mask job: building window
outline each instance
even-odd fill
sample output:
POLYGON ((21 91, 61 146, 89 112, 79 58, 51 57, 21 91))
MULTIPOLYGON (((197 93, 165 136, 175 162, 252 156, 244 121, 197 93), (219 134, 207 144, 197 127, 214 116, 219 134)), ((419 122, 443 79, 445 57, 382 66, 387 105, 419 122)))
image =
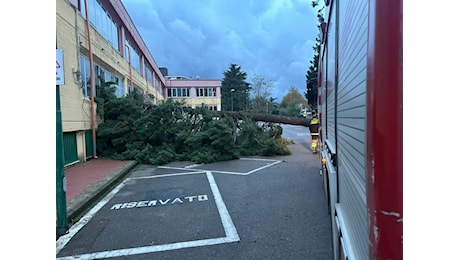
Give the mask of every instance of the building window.
POLYGON ((90 75, 91 71, 90 70, 90 66, 89 59, 83 56, 80 56, 80 70, 82 82, 82 89, 84 97, 90 97, 90 75))
POLYGON ((170 97, 190 97, 190 88, 168 88, 167 93, 169 98, 170 97))
POLYGON ((110 87, 114 89, 114 92, 115 96, 119 98, 124 96, 124 92, 123 85, 121 82, 121 80, 112 73, 109 71, 99 66, 96 66, 96 77, 98 80, 96 84, 100 85, 111 82, 110 83, 110 87))
MULTIPOLYGON (((118 41, 118 26, 113 20, 106 10, 103 7, 99 0, 88 0, 87 4, 88 4, 90 22, 101 35, 117 50, 120 51, 118 41)), ((86 18, 86 12, 85 7, 84 0, 79 0, 78 8, 82 15, 85 20, 86 18)))
POLYGON ((138 52, 133 46, 130 41, 126 40, 125 44, 128 46, 125 46, 125 58, 137 72, 141 74, 141 68, 140 70, 141 64, 140 56, 138 52))
POLYGON ((215 97, 216 95, 216 88, 197 88, 196 91, 196 96, 199 97, 215 97))
POLYGON ((147 82, 152 83, 150 84, 154 85, 153 78, 153 71, 149 65, 148 63, 144 63, 145 73, 144 78, 148 79, 147 80, 147 82))
MULTIPOLYGON (((111 87, 114 88, 114 92, 115 96, 120 98, 124 96, 124 90, 122 81, 117 76, 101 67, 95 63, 94 67, 95 75, 95 85, 99 85, 103 84, 107 82, 111 82, 111 87)), ((82 83, 82 89, 84 97, 90 97, 90 72, 91 74, 90 68, 89 59, 81 55, 80 58, 80 68, 82 83)), ((97 96, 97 92, 93 91, 95 96, 97 96)))

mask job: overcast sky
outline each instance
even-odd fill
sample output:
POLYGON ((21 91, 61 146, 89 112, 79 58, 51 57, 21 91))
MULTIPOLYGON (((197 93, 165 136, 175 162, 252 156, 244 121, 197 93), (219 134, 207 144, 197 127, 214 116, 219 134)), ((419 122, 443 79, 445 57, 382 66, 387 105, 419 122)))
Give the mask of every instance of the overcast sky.
POLYGON ((313 46, 318 32, 317 25, 316 10, 311 7, 311 0, 121 0, 159 67, 167 67, 169 75, 180 75, 194 78, 198 76, 202 79, 223 79, 223 74, 232 62, 241 66, 241 70, 248 73, 247 82, 251 83, 254 75, 261 75, 273 82, 272 96, 276 98, 276 102, 281 102, 283 96, 287 94, 290 86, 294 86, 303 94, 305 90, 305 75, 313 55, 313 46))

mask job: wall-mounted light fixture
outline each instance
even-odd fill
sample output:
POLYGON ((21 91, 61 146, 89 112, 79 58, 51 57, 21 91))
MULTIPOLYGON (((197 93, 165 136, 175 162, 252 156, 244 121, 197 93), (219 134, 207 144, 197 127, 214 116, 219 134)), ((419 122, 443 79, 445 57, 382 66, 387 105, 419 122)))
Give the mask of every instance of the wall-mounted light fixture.
MULTIPOLYGON (((79 70, 77 68, 73 67, 72 70, 73 77, 76 84, 80 84, 81 82, 81 74, 79 70)), ((82 85, 81 87, 83 87, 82 85)))

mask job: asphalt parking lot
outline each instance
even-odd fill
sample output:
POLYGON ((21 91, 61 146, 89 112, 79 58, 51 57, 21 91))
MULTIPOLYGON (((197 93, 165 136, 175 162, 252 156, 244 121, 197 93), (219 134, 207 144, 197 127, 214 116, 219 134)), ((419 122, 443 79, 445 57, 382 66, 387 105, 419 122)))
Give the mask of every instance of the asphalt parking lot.
POLYGON ((299 139, 290 148, 293 152, 291 156, 242 158, 238 160, 199 165, 188 162, 176 162, 161 166, 152 166, 144 165, 133 170, 123 182, 116 187, 69 230, 69 234, 62 237, 57 244, 57 259, 266 259, 332 259, 330 223, 323 187, 315 155, 306 149, 305 135, 296 133, 300 130, 291 126, 292 136, 299 139))

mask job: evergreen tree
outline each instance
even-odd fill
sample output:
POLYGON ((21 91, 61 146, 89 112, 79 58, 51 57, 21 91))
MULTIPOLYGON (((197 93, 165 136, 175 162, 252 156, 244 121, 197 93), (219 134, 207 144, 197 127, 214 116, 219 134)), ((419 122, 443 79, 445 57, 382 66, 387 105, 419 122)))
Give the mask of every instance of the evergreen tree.
MULTIPOLYGON (((314 55, 310 63, 309 69, 306 74, 306 88, 305 97, 311 109, 317 109, 318 85, 318 68, 319 58, 320 46, 321 42, 319 33, 316 38, 316 42, 313 47, 314 55)), ((322 13, 324 6, 318 10, 317 18, 319 23, 317 27, 320 31, 321 25, 324 21, 322 13)), ((312 7, 314 8, 319 5, 318 1, 312 1, 312 7)))
POLYGON ((229 69, 224 72, 224 78, 222 82, 221 95, 222 93, 221 102, 223 111, 246 111, 249 107, 249 93, 251 88, 249 83, 246 83, 247 73, 242 71, 240 66, 235 64, 230 64, 229 69))

